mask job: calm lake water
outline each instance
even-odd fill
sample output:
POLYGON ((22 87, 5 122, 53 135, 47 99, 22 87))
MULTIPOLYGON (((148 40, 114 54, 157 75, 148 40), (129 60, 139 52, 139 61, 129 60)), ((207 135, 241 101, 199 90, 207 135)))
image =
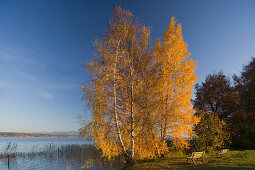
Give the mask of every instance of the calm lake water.
POLYGON ((81 138, 34 138, 12 137, 0 137, 0 169, 23 170, 67 170, 72 169, 76 170, 81 169, 117 169, 122 167, 123 165, 122 161, 119 159, 109 161, 101 156, 100 152, 94 148, 93 141, 89 141, 85 139, 81 138))

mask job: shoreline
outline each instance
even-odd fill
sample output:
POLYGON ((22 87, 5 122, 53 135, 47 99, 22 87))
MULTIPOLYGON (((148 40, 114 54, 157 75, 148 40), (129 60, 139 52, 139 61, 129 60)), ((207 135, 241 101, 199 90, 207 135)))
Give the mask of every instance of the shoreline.
POLYGON ((80 138, 80 136, 76 135, 67 135, 61 134, 57 135, 51 134, 43 134, 37 133, 39 134, 33 133, 24 133, 8 132, 0 132, 0 137, 39 137, 44 138, 48 137, 57 138, 80 138))
POLYGON ((23 138, 21 137, 26 138, 81 138, 83 137, 75 136, 0 136, 0 138, 13 137, 18 137, 23 138))

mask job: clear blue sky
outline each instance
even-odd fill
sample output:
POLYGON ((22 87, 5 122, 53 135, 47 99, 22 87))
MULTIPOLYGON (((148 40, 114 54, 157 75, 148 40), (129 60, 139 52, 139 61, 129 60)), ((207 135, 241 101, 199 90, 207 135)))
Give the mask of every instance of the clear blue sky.
POLYGON ((220 70, 228 76, 239 73, 243 65, 247 64, 255 53, 255 1, 242 0, 225 0, 213 1, 197 0, 193 1, 187 0, 120 0, 104 0, 100 1, 94 0, 87 1, 83 0, 68 1, 62 0, 11 0, 0 0, 0 131, 37 132, 64 131, 77 130, 80 126, 76 118, 78 114, 83 114, 83 107, 81 103, 81 96, 80 85, 89 78, 85 70, 80 66, 80 62, 87 62, 91 60, 94 49, 92 41, 96 38, 100 38, 106 24, 112 16, 112 9, 120 3, 122 8, 129 9, 145 24, 152 27, 152 42, 163 34, 169 24, 171 16, 175 16, 178 22, 182 23, 184 38, 189 45, 189 50, 192 54, 192 58, 198 61, 197 75, 201 78, 197 82, 203 81, 206 75, 220 70))

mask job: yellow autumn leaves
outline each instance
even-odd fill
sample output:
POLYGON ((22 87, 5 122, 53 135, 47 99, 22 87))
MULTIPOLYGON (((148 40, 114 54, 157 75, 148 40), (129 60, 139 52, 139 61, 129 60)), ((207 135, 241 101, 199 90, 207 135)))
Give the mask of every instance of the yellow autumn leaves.
POLYGON ((190 54, 187 50, 187 44, 183 41, 182 29, 179 23, 176 27, 175 19, 172 17, 169 27, 163 35, 162 39, 157 40, 153 51, 150 42, 150 28, 146 26, 141 25, 131 12, 116 7, 113 12, 113 17, 105 31, 101 40, 96 41, 97 52, 94 61, 87 63, 85 67, 91 76, 91 80, 86 84, 81 86, 87 104, 91 111, 91 121, 84 124, 81 133, 84 137, 93 137, 97 148, 101 150, 104 156, 111 158, 122 154, 126 160, 132 162, 136 159, 151 158, 160 156, 168 151, 166 139, 171 139, 176 147, 183 148, 188 146, 187 139, 192 137, 194 134, 192 130, 194 124, 198 123, 198 118, 193 116, 194 111, 190 101, 192 93, 192 88, 197 78, 193 71, 196 69, 196 62, 189 58, 190 54))

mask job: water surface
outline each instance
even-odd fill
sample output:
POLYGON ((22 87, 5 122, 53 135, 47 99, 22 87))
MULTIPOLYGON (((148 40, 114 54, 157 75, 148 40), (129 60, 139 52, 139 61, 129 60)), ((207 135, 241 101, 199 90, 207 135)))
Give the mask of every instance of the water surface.
POLYGON ((51 170, 84 169, 115 169, 119 168, 123 166, 121 158, 109 161, 106 159, 101 157, 101 155, 99 151, 94 148, 93 142, 82 138, 45 138, 33 137, 29 138, 23 137, 0 137, 0 169, 23 170, 33 170, 37 169, 46 170, 51 170), (10 155, 8 160, 8 155, 10 155))

